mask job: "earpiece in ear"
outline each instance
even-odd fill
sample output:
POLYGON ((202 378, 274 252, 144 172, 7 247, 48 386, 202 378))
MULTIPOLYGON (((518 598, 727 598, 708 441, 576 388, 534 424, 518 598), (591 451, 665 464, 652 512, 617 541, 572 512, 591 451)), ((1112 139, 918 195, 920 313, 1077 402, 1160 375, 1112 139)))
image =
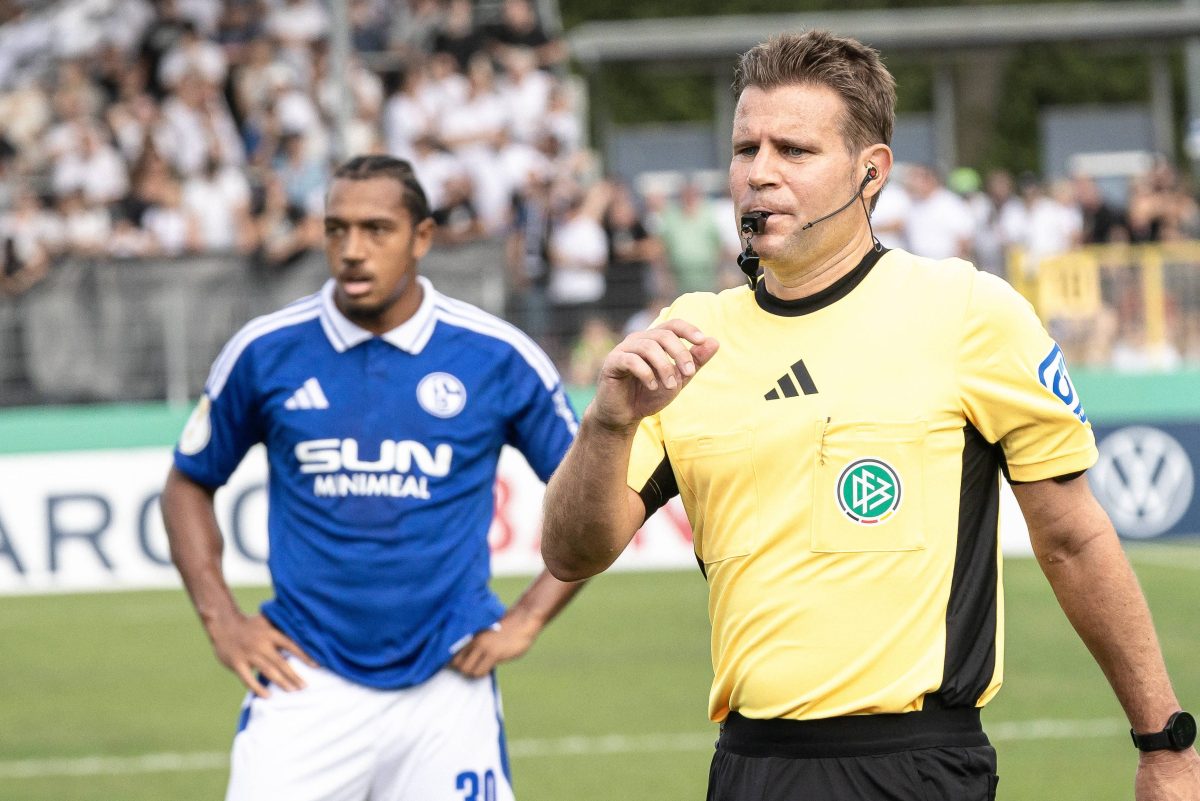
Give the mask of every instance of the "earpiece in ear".
POLYGON ((868 164, 868 168, 866 174, 866 180, 869 181, 875 180, 878 176, 878 171, 874 164, 868 164))

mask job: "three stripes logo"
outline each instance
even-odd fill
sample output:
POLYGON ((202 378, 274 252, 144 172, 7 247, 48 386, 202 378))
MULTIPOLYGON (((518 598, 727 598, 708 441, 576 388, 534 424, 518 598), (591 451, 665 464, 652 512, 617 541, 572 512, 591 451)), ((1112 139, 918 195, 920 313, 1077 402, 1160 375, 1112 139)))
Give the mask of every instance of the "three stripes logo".
POLYGON ((312 376, 284 403, 285 409, 292 410, 319 410, 328 409, 330 405, 317 379, 312 376))
POLYGON ((805 395, 816 395, 818 391, 802 359, 792 365, 790 371, 777 380, 777 387, 764 394, 764 398, 769 401, 784 398, 791 398, 799 396, 801 392, 805 395))

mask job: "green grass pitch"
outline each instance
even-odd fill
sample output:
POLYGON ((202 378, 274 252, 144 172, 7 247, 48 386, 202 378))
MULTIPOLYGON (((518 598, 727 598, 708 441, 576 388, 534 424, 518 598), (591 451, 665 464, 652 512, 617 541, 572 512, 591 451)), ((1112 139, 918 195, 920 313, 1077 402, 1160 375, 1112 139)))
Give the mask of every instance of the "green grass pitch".
MULTIPOLYGON (((223 797, 227 753, 242 695, 238 683, 216 663, 181 591, 0 598, 0 801, 206 801, 223 797), (166 754, 157 765, 145 757, 166 754)), ((516 787, 520 801, 680 800, 703 798, 713 728, 704 717, 710 675, 704 581, 698 572, 618 574, 595 579, 522 661, 500 669, 516 787)), ((1006 562, 1008 675, 1005 687, 984 714, 1000 755, 1002 801, 1124 801, 1131 797, 1136 758, 1115 701, 1090 657, 1071 631, 1032 559, 1011 559, 1006 562)), ((1152 607, 1178 693, 1184 705, 1200 709, 1200 601, 1200 543, 1132 548, 1132 558, 1152 607)), ((496 586, 507 600, 519 593, 523 580, 502 580, 496 586)), ((248 608, 261 599, 265 590, 246 590, 239 595, 248 608)))

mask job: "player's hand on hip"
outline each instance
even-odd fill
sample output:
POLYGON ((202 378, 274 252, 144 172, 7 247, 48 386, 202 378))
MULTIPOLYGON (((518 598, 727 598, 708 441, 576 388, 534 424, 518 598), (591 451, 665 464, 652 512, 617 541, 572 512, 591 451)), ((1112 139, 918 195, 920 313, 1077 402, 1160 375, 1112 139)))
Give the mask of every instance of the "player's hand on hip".
POLYGON ((1135 783, 1135 801, 1200 801, 1200 754, 1192 748, 1181 752, 1163 750, 1140 754, 1135 783))
POLYGON ((607 428, 618 429, 635 425, 643 418, 659 411, 670 403, 717 351, 718 341, 706 336, 695 326, 681 319, 671 319, 656 327, 631 334, 609 353, 601 367, 592 413, 595 421, 607 428))
POLYGON ((518 658, 528 651, 541 628, 533 622, 510 616, 505 617, 496 627, 476 633, 469 643, 456 653, 450 663, 451 667, 466 676, 476 678, 484 676, 491 672, 498 664, 518 658))
POLYGON ((288 662, 286 655, 291 654, 314 668, 317 664, 293 641, 260 614, 248 616, 238 612, 210 622, 207 628, 216 656, 228 668, 235 673, 246 687, 260 697, 268 697, 269 691, 258 678, 258 673, 271 684, 292 692, 306 686, 288 662))

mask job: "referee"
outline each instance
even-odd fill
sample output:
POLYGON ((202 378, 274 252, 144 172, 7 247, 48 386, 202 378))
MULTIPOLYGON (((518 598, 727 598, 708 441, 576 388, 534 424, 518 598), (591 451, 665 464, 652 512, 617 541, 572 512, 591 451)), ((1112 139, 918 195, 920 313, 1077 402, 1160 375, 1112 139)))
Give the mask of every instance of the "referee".
POLYGON ((1140 753, 1136 799, 1200 799, 1200 757, 1192 747, 1196 725, 1175 698, 1142 594, 1109 522, 1081 476, 1097 459, 1093 434, 1061 353, 1027 304, 1006 283, 958 259, 936 261, 878 244, 868 217, 893 165, 894 82, 876 52, 853 40, 815 31, 775 38, 743 54, 736 71, 730 188, 746 245, 741 262, 750 286, 718 293, 681 296, 650 330, 630 335, 608 355, 578 437, 548 488, 542 548, 550 572, 562 580, 578 580, 608 568, 649 514, 678 493, 694 527, 696 553, 709 584, 714 676, 708 712, 723 725, 710 773, 708 798, 723 801, 870 801, 877 799, 984 801, 996 795, 996 757, 980 724, 979 710, 997 693, 1003 678, 1002 600, 998 542, 999 476, 1009 479, 1025 516, 1037 557, 1068 617, 1103 669, 1127 715, 1140 753))

